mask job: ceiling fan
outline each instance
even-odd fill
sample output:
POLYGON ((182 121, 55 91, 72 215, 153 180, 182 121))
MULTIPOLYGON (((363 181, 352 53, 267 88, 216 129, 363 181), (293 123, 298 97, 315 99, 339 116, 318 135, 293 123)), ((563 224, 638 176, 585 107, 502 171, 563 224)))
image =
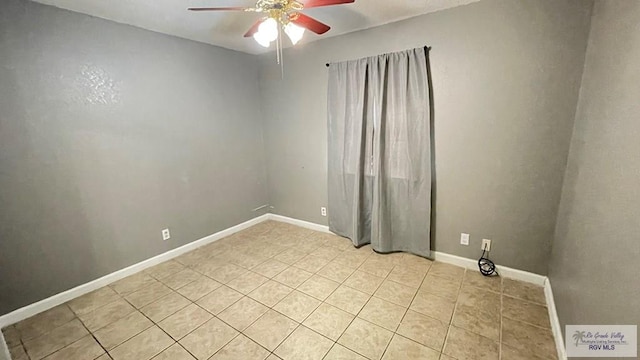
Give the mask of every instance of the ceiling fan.
POLYGON ((294 45, 300 41, 304 34, 305 29, 320 35, 325 33, 330 30, 329 26, 300 12, 304 9, 352 3, 356 0, 257 0, 255 7, 217 7, 187 8, 191 11, 239 11, 263 13, 265 15, 256 22, 247 32, 243 37, 252 37, 261 45, 268 48, 274 40, 279 50, 281 47, 281 41, 279 36, 281 29, 285 32, 294 45))

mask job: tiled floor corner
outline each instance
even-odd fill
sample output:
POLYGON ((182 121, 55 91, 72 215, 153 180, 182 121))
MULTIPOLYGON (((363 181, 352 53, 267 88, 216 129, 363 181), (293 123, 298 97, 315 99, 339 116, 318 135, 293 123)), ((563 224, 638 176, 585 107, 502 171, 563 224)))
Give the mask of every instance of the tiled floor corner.
POLYGON ((356 250, 347 239, 278 222, 268 221, 131 276, 2 330, 14 360, 206 360, 279 360, 400 359, 404 360, 555 359, 556 355, 542 288, 509 279, 487 278, 473 271, 407 254, 376 255, 369 245, 356 250))

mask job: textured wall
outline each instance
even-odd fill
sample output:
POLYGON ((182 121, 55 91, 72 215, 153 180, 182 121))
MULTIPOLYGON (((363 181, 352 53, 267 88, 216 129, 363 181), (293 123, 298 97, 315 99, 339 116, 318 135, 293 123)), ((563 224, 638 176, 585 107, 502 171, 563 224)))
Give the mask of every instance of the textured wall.
POLYGON ((267 202, 265 166, 260 116, 257 60, 252 56, 150 32, 21 0, 0 1, 0 315, 259 215, 250 210, 267 202), (159 232, 167 226, 171 229, 172 239, 163 243, 159 232))
POLYGON ((472 258, 479 257, 480 242, 483 237, 494 239, 491 255, 497 263, 542 274, 546 273, 571 134, 589 29, 591 1, 574 0, 570 1, 538 0, 532 1, 486 0, 480 2, 330 39, 323 40, 285 51, 285 73, 282 81, 273 54, 261 56, 261 86, 264 108, 270 199, 276 213, 319 223, 327 223, 318 210, 327 203, 326 62, 351 59, 426 45, 432 46, 431 57, 434 84, 436 181, 435 203, 435 250, 472 258), (458 245, 461 231, 472 235, 470 247, 458 245))
POLYGON ((640 2, 631 0, 621 1, 605 1, 598 0, 595 4, 580 96, 553 248, 549 273, 561 324, 629 324, 636 325, 640 323, 640 282, 637 277, 640 271, 640 95, 640 2))

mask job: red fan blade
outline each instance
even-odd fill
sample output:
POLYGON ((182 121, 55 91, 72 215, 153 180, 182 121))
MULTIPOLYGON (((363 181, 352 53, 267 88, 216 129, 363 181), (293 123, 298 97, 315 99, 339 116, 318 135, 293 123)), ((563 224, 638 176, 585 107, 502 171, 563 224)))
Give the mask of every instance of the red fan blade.
POLYGON ((266 19, 267 18, 263 18, 254 23, 244 36, 245 37, 250 37, 254 35, 258 30, 259 27, 266 19))
POLYGON ((244 7, 211 7, 207 8, 188 8, 188 10, 193 11, 247 11, 251 9, 252 8, 244 7))
POLYGON ((290 16, 290 21, 295 24, 305 28, 317 34, 323 34, 330 30, 330 27, 327 25, 322 23, 315 19, 301 13, 295 13, 290 16))
POLYGON ((305 0, 307 1, 303 1, 305 10, 307 8, 321 7, 351 3, 355 3, 355 0, 305 0))

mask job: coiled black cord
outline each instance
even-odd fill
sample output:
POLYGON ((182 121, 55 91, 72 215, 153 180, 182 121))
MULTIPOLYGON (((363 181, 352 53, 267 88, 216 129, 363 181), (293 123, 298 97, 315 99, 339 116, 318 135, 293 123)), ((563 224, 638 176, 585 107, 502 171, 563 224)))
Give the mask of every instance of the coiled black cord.
POLYGON ((482 255, 478 262, 479 269, 482 275, 487 276, 491 276, 498 275, 495 264, 490 260, 488 258, 488 254, 486 258, 485 256, 486 250, 486 246, 483 250, 482 255))

